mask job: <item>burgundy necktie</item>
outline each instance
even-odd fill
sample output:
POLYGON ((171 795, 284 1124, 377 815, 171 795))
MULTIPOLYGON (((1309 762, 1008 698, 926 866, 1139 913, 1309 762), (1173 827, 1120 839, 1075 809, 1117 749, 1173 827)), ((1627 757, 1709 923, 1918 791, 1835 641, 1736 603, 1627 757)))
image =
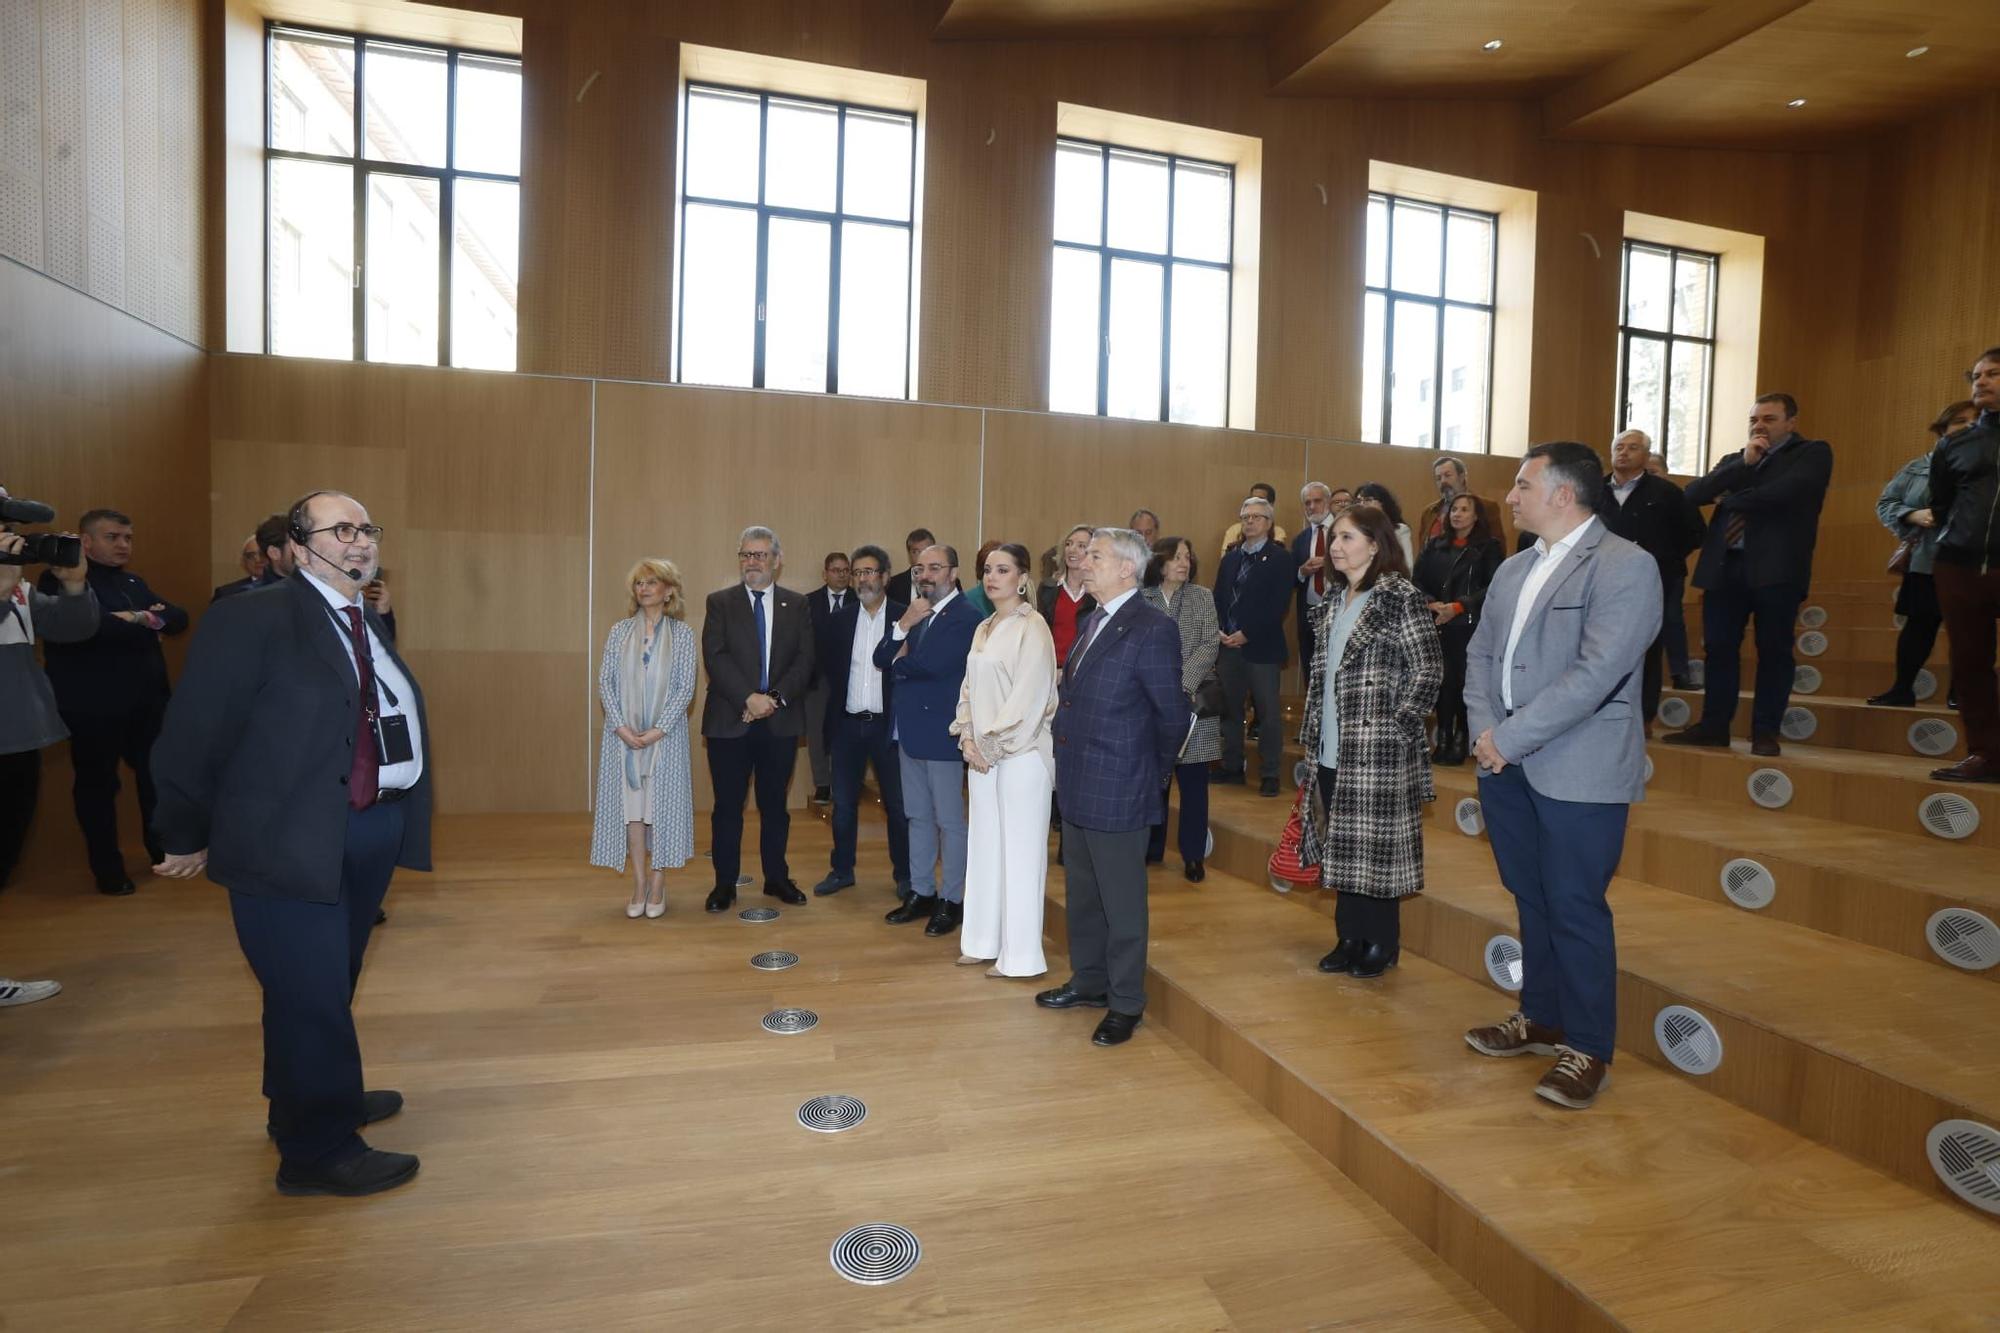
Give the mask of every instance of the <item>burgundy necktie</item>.
POLYGON ((1733 510, 1728 514, 1725 526, 1725 548, 1733 547, 1743 542, 1747 526, 1747 515, 1733 510))
POLYGON ((1066 661, 1066 668, 1072 669, 1081 659, 1107 616, 1104 608, 1100 606, 1094 609, 1086 619, 1082 632, 1073 647, 1066 661))
POLYGON ((348 783, 350 808, 357 811, 369 808, 377 799, 379 778, 379 760, 372 721, 375 705, 374 676, 370 646, 360 607, 343 608, 348 621, 351 644, 357 668, 362 702, 354 745, 354 754, 348 783))

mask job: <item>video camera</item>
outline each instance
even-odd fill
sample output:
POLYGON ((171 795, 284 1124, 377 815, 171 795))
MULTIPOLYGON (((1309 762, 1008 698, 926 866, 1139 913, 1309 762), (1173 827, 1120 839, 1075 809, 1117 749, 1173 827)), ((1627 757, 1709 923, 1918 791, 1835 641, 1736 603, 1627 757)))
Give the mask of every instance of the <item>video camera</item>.
MULTIPOLYGON (((75 567, 82 563, 81 538, 50 533, 22 534, 24 544, 18 552, 11 554, 0 553, 0 564, 24 565, 39 564, 60 567, 75 567)), ((0 523, 48 523, 55 519, 53 507, 36 502, 0 495, 0 523)))

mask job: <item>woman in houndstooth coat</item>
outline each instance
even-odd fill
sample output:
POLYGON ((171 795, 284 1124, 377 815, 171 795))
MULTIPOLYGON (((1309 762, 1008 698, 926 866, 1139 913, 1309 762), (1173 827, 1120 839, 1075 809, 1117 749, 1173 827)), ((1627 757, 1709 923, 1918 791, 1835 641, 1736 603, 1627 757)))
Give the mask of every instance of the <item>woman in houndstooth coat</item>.
POLYGON ((1337 890, 1337 946, 1319 964, 1322 971, 1374 978, 1397 961, 1400 939, 1399 899, 1423 890, 1423 805, 1435 799, 1423 722, 1435 702, 1443 672, 1441 647, 1425 594, 1413 584, 1393 525, 1381 508, 1364 502, 1341 511, 1335 522, 1329 556, 1338 590, 1313 610, 1314 648, 1300 742, 1317 769, 1317 786, 1301 804, 1301 862, 1319 865, 1321 887, 1337 890))

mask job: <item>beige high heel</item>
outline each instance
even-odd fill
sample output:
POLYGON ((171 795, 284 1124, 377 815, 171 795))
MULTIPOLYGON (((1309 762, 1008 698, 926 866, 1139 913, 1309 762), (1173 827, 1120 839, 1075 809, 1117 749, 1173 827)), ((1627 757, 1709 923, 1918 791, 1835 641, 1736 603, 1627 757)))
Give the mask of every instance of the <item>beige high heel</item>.
POLYGON ((666 910, 664 879, 655 872, 654 884, 648 888, 644 910, 644 916, 649 919, 657 919, 663 916, 666 910), (653 901, 653 888, 657 887, 659 897, 657 902, 653 901))
POLYGON ((995 961, 990 959, 978 958, 969 955, 961 954, 956 961, 956 966, 971 966, 995 961))

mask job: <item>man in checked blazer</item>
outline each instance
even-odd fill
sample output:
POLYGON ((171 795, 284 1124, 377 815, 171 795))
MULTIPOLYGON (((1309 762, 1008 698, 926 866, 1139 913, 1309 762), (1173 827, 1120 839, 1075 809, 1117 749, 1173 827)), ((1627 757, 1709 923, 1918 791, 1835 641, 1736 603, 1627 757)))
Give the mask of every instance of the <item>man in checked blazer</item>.
POLYGON ((709 685, 701 723, 715 798, 711 818, 711 852, 716 884, 705 905, 709 912, 725 912, 735 901, 745 800, 754 780, 761 825, 760 850, 765 894, 795 906, 807 902, 790 877, 786 857, 789 828, 787 797, 805 724, 801 702, 814 677, 816 644, 805 597, 774 584, 783 560, 777 535, 766 526, 744 528, 738 542, 739 584, 708 595, 702 635, 703 664, 709 685))
POLYGON ((1162 789, 1195 717, 1181 686, 1181 640, 1175 622, 1138 596, 1138 581, 1151 556, 1142 538, 1129 529, 1099 528, 1093 535, 1086 560, 1086 585, 1099 604, 1083 625, 1063 671, 1053 729, 1057 788, 1061 801, 1071 977, 1062 986, 1036 995, 1037 1004, 1047 1008, 1102 1007, 1110 1010, 1092 1035, 1093 1044, 1110 1047, 1130 1039, 1143 1011, 1148 922, 1145 850, 1162 789))
POLYGON ((1645 754, 1640 703, 1642 657, 1658 633, 1662 612, 1659 566, 1644 549, 1609 532, 1595 512, 1604 481, 1596 453, 1584 444, 1557 441, 1530 449, 1508 498, 1519 528, 1539 536, 1534 546, 1502 563, 1489 588, 1482 616, 1468 648, 1466 705, 1479 771, 1479 799, 1500 876, 1517 901, 1524 958, 1520 1009, 1501 1023, 1466 1032, 1468 1045, 1489 1056, 1557 1055, 1536 1095, 1573 1110, 1588 1107, 1608 1080, 1616 1030, 1616 958, 1607 890, 1620 858, 1630 802, 1643 799, 1645 754))

